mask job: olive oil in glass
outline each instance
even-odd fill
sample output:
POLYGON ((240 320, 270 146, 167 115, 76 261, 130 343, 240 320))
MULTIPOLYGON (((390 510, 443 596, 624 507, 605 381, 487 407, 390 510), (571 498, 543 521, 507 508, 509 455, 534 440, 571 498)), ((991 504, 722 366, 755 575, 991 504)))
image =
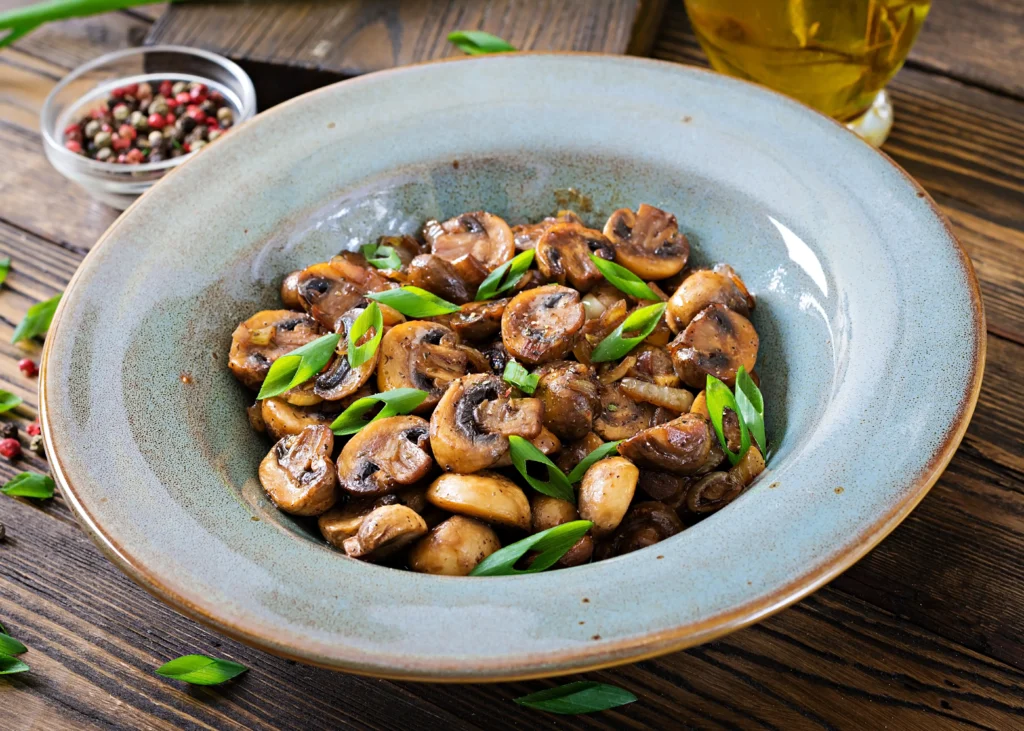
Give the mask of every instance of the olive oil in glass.
POLYGON ((931 0, 686 0, 686 7, 695 32, 713 67, 720 72, 763 84, 795 98, 846 124, 874 144, 881 145, 892 125, 891 107, 884 86, 903 64, 929 10, 931 0))

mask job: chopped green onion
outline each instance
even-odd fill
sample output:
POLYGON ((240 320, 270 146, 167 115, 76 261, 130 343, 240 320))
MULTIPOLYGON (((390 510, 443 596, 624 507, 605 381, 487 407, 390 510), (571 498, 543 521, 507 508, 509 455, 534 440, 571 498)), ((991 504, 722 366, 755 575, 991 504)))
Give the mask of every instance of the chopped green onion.
POLYGON ((257 398, 259 400, 275 397, 305 382, 317 374, 330 360, 336 348, 341 335, 333 333, 321 337, 276 359, 270 367, 257 398))
POLYGON ((645 283, 636 275, 625 267, 597 256, 591 253, 590 259, 606 279, 619 290, 640 300, 652 300, 658 303, 662 299, 645 283))
POLYGON ((22 654, 27 652, 27 648, 19 641, 5 633, 0 633, 0 656, 12 656, 22 654))
POLYGON ((62 297, 62 293, 48 300, 34 304, 28 310, 25 316, 14 331, 11 342, 15 343, 45 334, 49 328, 58 305, 62 297))
POLYGON ((46 22, 76 17, 82 17, 160 1, 158 0, 51 0, 0 12, 0 48, 8 45, 31 32, 46 22))
POLYGON ((29 671, 30 667, 25 663, 14 657, 4 656, 0 656, 0 675, 5 675, 19 673, 29 671))
POLYGON ((570 473, 567 479, 572 485, 582 480, 587 470, 596 462, 617 451, 618 446, 622 440, 602 444, 586 456, 570 473))
POLYGON ((214 658, 202 655, 186 655, 167 662, 155 671, 158 675, 168 678, 182 681, 195 685, 218 685, 234 678, 249 670, 245 666, 232 661, 214 658))
POLYGON ((23 400, 18 396, 5 390, 0 390, 0 413, 7 412, 21 404, 23 400))
POLYGON ((463 52, 470 55, 478 55, 516 51, 517 49, 504 40, 492 34, 477 30, 450 32, 446 39, 463 52))
POLYGON ((379 269, 388 269, 392 270, 401 268, 402 264, 401 260, 394 248, 390 246, 377 244, 367 244, 361 248, 362 254, 370 264, 379 269))
POLYGON ((409 413, 419 406, 427 397, 428 393, 418 389, 405 388, 392 390, 358 399, 342 412, 331 425, 332 432, 340 436, 354 434, 373 421, 387 417, 409 413), (373 419, 365 420, 364 416, 374 406, 379 403, 383 403, 384 407, 373 419))
POLYGON ((375 353, 381 341, 383 333, 383 316, 377 303, 371 301, 369 306, 359 315, 349 330, 347 348, 347 357, 352 368, 357 368, 367 362, 375 353), (356 345, 368 333, 371 328, 374 332, 373 337, 361 345, 356 345))
POLYGON ((651 334, 661 320, 667 306, 664 301, 635 310, 615 330, 601 341, 591 354, 591 362, 603 362, 622 358, 651 334), (623 333, 631 333, 639 332, 639 336, 631 337, 623 337, 623 333))
POLYGON ((509 437, 511 459, 515 467, 523 477, 534 489, 543 494, 575 503, 575 495, 571 484, 561 470, 533 444, 524 438, 514 435, 509 437), (548 468, 548 479, 544 481, 535 478, 528 473, 528 462, 540 463, 548 468))
POLYGON ((536 250, 530 249, 522 252, 492 271, 479 286, 475 299, 477 301, 483 301, 510 290, 516 285, 533 263, 536 250))
POLYGON ((757 444, 760 450, 764 451, 767 446, 764 419, 764 404, 762 394, 747 372, 744 366, 740 366, 736 379, 735 398, 743 420, 757 444))
POLYGON ((557 562, 593 525, 591 521, 579 520, 562 524, 540 532, 500 549, 483 560, 471 571, 470 576, 502 576, 534 573, 545 570, 557 562), (514 568, 515 563, 530 550, 540 552, 528 568, 520 571, 514 568))
POLYGON ((534 709, 562 715, 574 715, 606 710, 635 702, 638 698, 632 693, 618 687, 593 681, 577 681, 553 688, 544 690, 514 699, 517 704, 534 709))
POLYGON ((0 259, 0 285, 6 280, 10 269, 11 261, 10 257, 4 257, 0 259))
POLYGON ((750 445, 750 435, 734 395, 724 383, 708 373, 705 391, 706 406, 710 415, 712 424, 724 452, 732 465, 736 465, 746 453, 750 445), (727 407, 736 413, 741 434, 741 446, 739 451, 734 453, 729 450, 728 443, 723 430, 723 415, 727 407))
POLYGON ((391 307, 408 317, 419 318, 447 314, 459 311, 460 307, 444 300, 423 289, 411 285, 407 285, 400 288, 368 293, 366 297, 391 307))
POLYGON ((40 499, 50 499, 54 496, 55 484, 53 479, 48 476, 32 473, 22 472, 0 487, 0 491, 12 497, 24 497, 40 499))
POLYGON ((530 373, 521 365, 512 358, 507 363, 503 373, 503 379, 521 389, 524 393, 533 394, 539 382, 539 377, 530 373))

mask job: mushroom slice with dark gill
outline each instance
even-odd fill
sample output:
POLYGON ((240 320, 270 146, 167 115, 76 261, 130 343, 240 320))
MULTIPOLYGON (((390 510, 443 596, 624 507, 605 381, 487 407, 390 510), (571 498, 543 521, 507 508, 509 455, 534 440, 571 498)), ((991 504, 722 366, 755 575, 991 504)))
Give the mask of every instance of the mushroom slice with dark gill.
POLYGON ((458 515, 454 515, 436 526, 413 546, 409 555, 409 566, 413 571, 437 575, 466 576, 485 558, 502 547, 494 530, 481 521, 458 515))
POLYGON ((509 436, 516 435, 528 439, 536 438, 542 431, 543 407, 539 400, 532 398, 511 398, 511 387, 494 374, 472 374, 454 381, 439 402, 430 419, 430 441, 434 456, 439 466, 447 471, 468 474, 495 465, 509 450, 509 436))
POLYGON ((363 519, 356 534, 343 542, 343 549, 349 557, 375 561, 386 558, 400 550, 428 532, 427 524, 421 516, 409 507, 397 503, 376 508, 363 519))
POLYGON ((463 304, 471 300, 472 296, 466 284, 460 277, 453 264, 442 257, 430 254, 423 254, 414 258, 408 266, 406 274, 406 283, 428 291, 450 302, 457 304, 463 304))
POLYGON ((339 412, 335 403, 323 403, 307 406, 297 406, 280 397, 263 400, 260 404, 260 417, 268 434, 275 439, 281 439, 287 436, 299 434, 304 429, 311 426, 329 426, 335 419, 339 412))
POLYGON ((626 395, 618 384, 601 384, 599 391, 599 398, 601 409, 594 419, 593 431, 606 441, 613 441, 627 439, 650 426, 654 409, 650 404, 635 401, 626 395))
POLYGON ((619 452, 642 466, 667 471, 684 476, 696 474, 707 461, 713 440, 717 439, 708 421, 698 414, 687 413, 669 422, 648 428, 619 444, 619 452))
POLYGON ((563 358, 572 349, 576 335, 584 324, 585 316, 579 293, 573 289, 557 285, 548 285, 520 292, 508 304, 502 317, 501 332, 504 345, 510 355, 528 364, 538 364, 563 358))
POLYGON ((584 293, 603 280, 603 276, 591 260, 590 254, 609 260, 614 259, 614 252, 607 238, 599 231, 574 223, 562 223, 550 226, 539 239, 536 248, 536 258, 539 270, 548 281, 563 285, 567 284, 584 293))
POLYGON ((338 458, 338 475, 341 488, 354 496, 378 496, 393 492, 405 485, 410 485, 427 476, 433 464, 429 450, 429 424, 425 419, 415 416, 394 416, 373 421, 356 433, 344 447, 338 458))
POLYGON ((296 285, 301 306, 308 312, 324 327, 335 332, 341 331, 341 318, 354 307, 362 301, 367 292, 381 291, 395 286, 365 263, 360 255, 345 253, 326 262, 315 264, 304 270, 298 275, 296 285))
POLYGON ((453 263, 458 263, 463 257, 470 256, 480 264, 487 273, 513 258, 515 252, 513 235, 507 223, 496 215, 482 211, 461 214, 444 222, 429 221, 425 224, 423 233, 432 253, 453 263))
POLYGON ((235 377, 249 388, 256 390, 260 388, 274 360, 314 340, 323 334, 316 321, 306 314, 289 310, 268 310, 259 312, 240 324, 233 332, 228 364, 235 377))
POLYGON ((613 535, 597 548, 597 559, 601 560, 646 548, 681 532, 685 528, 676 513, 672 508, 660 502, 652 501, 638 503, 632 506, 613 535))
POLYGON ((536 248, 538 242, 542 235, 554 224, 565 223, 582 224, 582 221, 576 213, 570 210, 560 210, 555 217, 547 217, 536 223, 517 225, 511 228, 514 238, 516 251, 523 251, 536 248))
POLYGON ((642 203, 635 213, 628 209, 620 209, 611 214, 605 225, 604 233, 613 245, 617 262, 644 280, 657 280, 672 276, 684 268, 689 255, 689 244, 685 236, 679 232, 676 217, 660 209, 642 203))
MULTIPOLYGON (((349 331, 357 318, 364 312, 364 308, 354 308, 340 318, 341 331, 335 358, 328 368, 319 374, 313 382, 313 393, 325 400, 337 400, 353 394, 369 380, 376 370, 380 351, 379 346, 368 359, 357 368, 352 368, 347 356, 349 331)), ((366 333, 366 338, 373 338, 372 329, 366 333)))
POLYGON ((706 376, 710 374, 731 387, 735 385, 735 378, 740 366, 744 366, 748 373, 752 371, 756 362, 759 343, 758 336, 751 322, 744 316, 720 304, 713 304, 702 310, 672 342, 668 347, 676 372, 685 384, 702 389, 706 383, 706 376))
POLYGON ((689 275, 678 287, 669 300, 666 312, 666 321, 674 334, 687 327, 697 314, 712 304, 720 304, 744 316, 748 316, 751 308, 745 290, 741 291, 732 278, 724 273, 711 270, 698 270, 689 275))
POLYGON ((333 448, 333 432, 326 426, 311 426, 304 429, 300 434, 287 437, 277 442, 264 459, 259 468, 259 479, 270 500, 282 511, 299 516, 314 516, 324 513, 333 506, 337 498, 337 481, 331 455, 333 448))
POLYGON ((438 323, 414 320, 397 325, 386 332, 379 347, 380 363, 377 374, 378 387, 381 392, 401 388, 415 388, 428 392, 428 397, 417 410, 424 414, 434 407, 451 382, 465 374, 469 368, 469 358, 467 352, 459 346, 458 339, 452 330, 438 323))
POLYGON ((544 425, 563 440, 578 440, 591 431, 594 418, 601 409, 597 382, 592 368, 577 362, 563 361, 544 365, 535 372, 539 379, 535 395, 544 404, 544 425))
POLYGON ((461 306, 459 311, 448 315, 437 316, 437 320, 442 321, 456 333, 461 339, 474 342, 484 341, 494 336, 500 329, 502 316, 510 299, 506 299, 467 303, 461 306))

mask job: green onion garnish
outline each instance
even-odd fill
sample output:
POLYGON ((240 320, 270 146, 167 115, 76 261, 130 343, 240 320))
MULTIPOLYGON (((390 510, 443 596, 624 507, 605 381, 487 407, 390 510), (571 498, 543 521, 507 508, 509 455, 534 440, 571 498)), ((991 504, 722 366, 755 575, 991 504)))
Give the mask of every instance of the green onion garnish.
POLYGON ((10 257, 4 257, 0 259, 0 285, 6 280, 10 269, 11 261, 10 257))
POLYGON ((545 570, 557 562, 593 525, 590 521, 580 520, 563 524, 535 534, 500 549, 483 560, 471 571, 470 576, 502 576, 534 573, 545 570), (539 553, 528 569, 520 570, 514 568, 515 563, 531 549, 539 553))
POLYGON ((603 444, 598 447, 587 455, 569 474, 567 479, 572 485, 582 480, 587 470, 595 463, 612 453, 616 452, 621 440, 603 444))
POLYGON ((408 317, 419 318, 441 315, 459 311, 460 307, 444 300, 418 287, 407 285, 400 288, 368 293, 366 297, 391 307, 408 317))
POLYGON ((335 351, 340 338, 339 334, 333 333, 321 337, 278 358, 271 365, 257 398, 261 400, 274 397, 300 385, 314 376, 327 364, 335 351))
POLYGON ((369 360, 377 350, 383 334, 383 316, 377 303, 371 301, 369 306, 359 315, 349 330, 347 346, 347 357, 352 368, 357 368, 369 360), (373 337, 361 345, 356 345, 372 329, 374 333, 373 337))
POLYGON ((736 379, 735 398, 744 423, 750 431, 758 446, 763 451, 766 447, 766 439, 764 419, 764 404, 762 394, 747 372, 744 366, 740 366, 736 379))
POLYGON ((515 703, 523 706, 556 714, 573 715, 602 711, 635 702, 637 698, 633 693, 614 686, 593 681, 579 681, 544 690, 514 699, 515 703))
POLYGON ((392 390, 358 399, 342 412, 331 425, 332 432, 340 436, 354 434, 373 421, 397 415, 408 414, 420 405, 427 398, 428 393, 419 389, 406 388, 392 390), (384 403, 384 408, 370 420, 364 420, 365 414, 378 403, 384 403))
POLYGON ((48 476, 32 473, 24 472, 17 475, 1 487, 0 491, 12 497, 23 497, 39 499, 50 499, 54 496, 55 484, 53 479, 48 476))
POLYGON ((529 394, 533 394, 539 382, 539 377, 530 373, 521 365, 512 358, 507 363, 503 373, 503 379, 508 382, 516 386, 525 393, 529 394))
POLYGON ((652 300, 658 303, 662 299, 645 283, 636 275, 625 267, 597 256, 591 253, 590 259, 605 278, 615 287, 639 300, 652 300))
POLYGON ((5 675, 19 673, 29 671, 30 667, 22 661, 14 657, 6 656, 0 656, 0 675, 5 675))
POLYGON ((492 34, 477 30, 450 32, 446 39, 460 50, 469 55, 478 55, 516 51, 517 49, 504 40, 492 34))
POLYGON ((15 343, 45 334, 49 328, 58 305, 62 297, 62 293, 45 301, 37 303, 30 307, 25 316, 14 331, 11 342, 15 343))
POLYGON ((662 302, 634 310, 615 330, 601 341, 591 354, 591 362, 601 362, 619 359, 623 357, 650 335, 657 326, 668 304, 662 302), (639 336, 631 337, 623 337, 623 333, 632 333, 639 332, 639 336))
POLYGON ((166 663, 156 670, 156 674, 168 678, 182 681, 195 685, 218 685, 234 678, 249 670, 245 666, 232 661, 214 658, 202 655, 185 655, 166 663))
POLYGON ((19 641, 5 633, 0 633, 0 656, 12 656, 22 654, 27 652, 27 648, 19 641))
POLYGON ((724 383, 708 373, 705 391, 706 405, 714 428, 723 450, 732 465, 736 465, 746 453, 750 445, 750 435, 734 395, 724 383), (723 429, 723 414, 727 407, 736 413, 741 434, 741 446, 739 451, 734 453, 729 450, 727 441, 723 429))
POLYGON ((388 269, 392 270, 401 268, 402 264, 401 260, 394 248, 390 246, 377 244, 368 244, 361 247, 361 252, 368 262, 375 267, 379 269, 388 269))
POLYGON ((510 290, 516 285, 533 263, 535 255, 535 250, 531 249, 522 252, 492 271, 479 286, 475 299, 477 301, 483 301, 510 290))
POLYGON ((0 390, 0 413, 9 411, 22 403, 23 400, 18 396, 5 390, 0 390))
POLYGON ((526 439, 519 436, 514 435, 509 437, 511 459, 515 467, 523 477, 534 489, 543 494, 575 503, 575 495, 571 484, 561 470, 545 455, 534 445, 526 439), (547 467, 548 479, 544 481, 535 478, 528 473, 528 462, 538 463, 547 467))

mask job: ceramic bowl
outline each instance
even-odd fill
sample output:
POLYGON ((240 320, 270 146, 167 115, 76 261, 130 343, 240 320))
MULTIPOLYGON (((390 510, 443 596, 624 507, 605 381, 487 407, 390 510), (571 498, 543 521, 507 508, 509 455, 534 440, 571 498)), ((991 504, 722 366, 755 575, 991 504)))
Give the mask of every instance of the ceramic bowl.
POLYGON ((765 617, 819 587, 862 556, 903 519, 937 479, 963 435, 977 396, 984 358, 983 317, 972 266, 928 196, 890 160, 829 119, 759 87, 701 70, 636 58, 539 54, 498 56, 418 66, 361 77, 303 96, 262 115, 165 178, 118 220, 89 254, 69 287, 48 338, 41 389, 46 445, 57 480, 84 527, 126 574, 171 605, 233 637, 304 662, 393 678, 478 681, 551 675, 626 662, 700 643, 765 617), (675 212, 692 244, 696 263, 730 262, 759 298, 753 318, 763 344, 758 365, 768 410, 769 468, 742 498, 694 527, 646 550, 582 567, 521 577, 473 579, 428 576, 370 565, 344 557, 265 500, 255 473, 269 443, 251 431, 243 409, 253 400, 225 368, 230 335, 239 320, 276 303, 283 274, 384 234, 414 232, 424 219, 484 208, 519 223, 571 205, 595 224, 616 208, 645 202, 675 212))

